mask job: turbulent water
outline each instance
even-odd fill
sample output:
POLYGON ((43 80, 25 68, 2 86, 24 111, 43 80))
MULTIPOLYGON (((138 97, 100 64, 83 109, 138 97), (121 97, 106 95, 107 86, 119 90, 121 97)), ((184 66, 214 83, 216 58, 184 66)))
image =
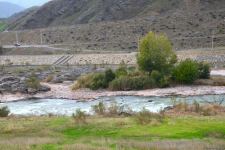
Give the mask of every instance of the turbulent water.
MULTIPOLYGON (((85 101, 79 101, 60 99, 45 99, 27 100, 15 102, 4 103, 0 104, 0 106, 8 106, 10 110, 11 114, 18 115, 24 115, 26 116, 31 115, 35 115, 35 116, 51 114, 58 115, 65 115, 69 116, 73 114, 77 108, 87 112, 88 113, 92 114, 92 106, 97 104, 102 101, 103 102, 108 106, 112 104, 113 103, 115 103, 120 106, 124 106, 125 109, 131 109, 134 111, 139 111, 145 108, 153 112, 158 112, 163 109, 174 104, 174 101, 185 101, 188 103, 192 103, 196 101, 200 103, 217 102, 221 101, 225 99, 225 95, 206 95, 202 96, 198 96, 180 97, 151 97, 125 96, 107 97, 103 97, 96 100, 85 101)), ((223 102, 223 105, 225 105, 225 102, 223 102)))

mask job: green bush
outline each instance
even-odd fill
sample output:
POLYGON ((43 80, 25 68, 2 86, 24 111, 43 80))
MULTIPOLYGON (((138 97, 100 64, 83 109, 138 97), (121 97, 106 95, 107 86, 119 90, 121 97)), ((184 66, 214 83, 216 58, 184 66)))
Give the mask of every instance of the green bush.
POLYGON ((170 84, 170 78, 165 76, 161 78, 159 82, 158 87, 163 88, 165 88, 169 86, 170 84))
POLYGON ((210 65, 207 63, 202 62, 198 63, 199 77, 201 79, 209 79, 210 77, 210 65))
POLYGON ((131 77, 127 76, 123 76, 121 77, 116 79, 112 81, 109 85, 109 89, 111 90, 118 91, 122 91, 120 90, 124 91, 135 90, 140 90, 154 87, 154 84, 152 80, 149 76, 143 76, 131 77))
POLYGON ((127 69, 125 67, 121 67, 119 68, 115 71, 116 77, 117 78, 119 78, 123 76, 127 76, 128 74, 127 69))
POLYGON ((163 75, 159 72, 154 70, 154 72, 153 70, 150 76, 155 86, 163 88, 166 87, 168 87, 170 83, 169 81, 169 77, 167 77, 163 75))
POLYGON ((5 107, 0 107, 0 117, 7 117, 9 115, 10 111, 7 106, 3 106, 5 107))
POLYGON ((92 73, 90 74, 84 75, 78 78, 78 79, 74 84, 72 87, 72 90, 76 90, 82 88, 89 88, 93 90, 96 90, 101 88, 105 88, 107 86, 104 79, 105 79, 105 75, 102 73, 92 73))
POLYGON ((93 90, 104 89, 104 88, 108 88, 110 82, 115 79, 115 75, 113 71, 110 69, 107 70, 103 73, 93 73, 82 76, 78 79, 72 87, 72 90, 76 90, 82 88, 89 88, 93 90))
POLYGON ((185 59, 187 60, 183 61, 178 65, 177 65, 173 71, 173 77, 175 80, 176 81, 183 84, 189 84, 193 83, 197 78, 198 80, 199 75, 198 64, 196 61, 193 61, 189 59, 185 59))
POLYGON ((151 75, 151 78, 155 81, 153 82, 159 83, 162 78, 162 74, 158 71, 154 70, 153 72, 152 70, 150 77, 151 75))
POLYGON ((102 88, 106 88, 108 86, 106 80, 105 79, 105 75, 101 73, 95 73, 97 74, 93 74, 92 79, 90 85, 88 85, 88 89, 89 88, 93 90, 97 90, 102 88))
POLYGON ((107 84, 115 79, 116 76, 114 72, 110 69, 109 69, 105 71, 105 81, 107 84))
POLYGON ((172 45, 168 38, 164 35, 158 35, 152 32, 149 32, 146 36, 142 38, 140 42, 139 53, 137 56, 137 62, 139 66, 139 69, 150 73, 154 70, 158 71, 164 74, 169 74, 174 65, 177 61, 177 58, 175 53, 172 49, 172 45))

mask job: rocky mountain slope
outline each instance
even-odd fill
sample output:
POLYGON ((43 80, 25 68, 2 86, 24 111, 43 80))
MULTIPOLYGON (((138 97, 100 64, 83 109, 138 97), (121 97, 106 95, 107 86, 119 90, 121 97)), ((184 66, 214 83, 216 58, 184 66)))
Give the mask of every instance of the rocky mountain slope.
MULTIPOLYGON (((212 36, 214 33, 214 47, 220 47, 225 46, 225 1, 223 0, 136 0, 79 0, 56 0, 50 2, 43 6, 32 11, 28 11, 24 14, 30 14, 19 18, 16 15, 10 24, 11 29, 23 29, 44 28, 46 29, 28 30, 18 32, 20 43, 33 44, 41 44, 40 35, 42 35, 42 44, 53 44, 59 46, 67 46, 66 48, 76 51, 81 50, 102 51, 106 50, 111 51, 136 51, 138 46, 137 43, 138 39, 149 31, 160 32, 167 34, 171 40, 175 49, 210 48, 212 47, 212 36)), ((15 33, 10 32, 8 33, 1 33, 0 40, 5 45, 15 43, 15 33)))
MULTIPOLYGON (((51 26, 66 25, 79 24, 96 22, 105 21, 114 21, 130 19, 135 17, 139 17, 154 16, 160 15, 170 12, 168 11, 176 12, 177 9, 183 9, 184 1, 180 0, 121 0, 62 0, 54 0, 41 7, 34 13, 29 17, 17 19, 13 24, 17 24, 12 27, 13 28, 24 29, 39 28, 51 26), (23 22, 23 24, 19 24, 16 22, 23 22)), ((22 16, 19 13, 18 16, 22 16)))
POLYGON ((9 17, 14 14, 23 10, 24 10, 24 8, 18 5, 12 3, 0 1, 0 18, 5 18, 9 17))
POLYGON ((32 7, 30 8, 25 10, 19 13, 17 13, 13 15, 7 19, 7 24, 9 25, 9 29, 15 29, 19 27, 19 28, 22 27, 27 20, 33 16, 31 15, 34 15, 39 8, 40 7, 32 7))

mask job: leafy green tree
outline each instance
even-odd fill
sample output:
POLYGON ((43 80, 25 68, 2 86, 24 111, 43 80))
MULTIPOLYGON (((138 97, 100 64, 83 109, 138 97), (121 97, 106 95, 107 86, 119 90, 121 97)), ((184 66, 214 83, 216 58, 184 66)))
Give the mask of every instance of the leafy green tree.
POLYGON ((173 66, 177 61, 177 58, 175 53, 172 49, 172 45, 168 38, 164 35, 156 35, 155 33, 151 32, 149 32, 146 36, 142 38, 140 42, 139 53, 137 56, 137 62, 139 66, 139 70, 140 69, 143 71, 149 72, 149 74, 154 70, 158 71, 164 74, 169 74, 173 66))

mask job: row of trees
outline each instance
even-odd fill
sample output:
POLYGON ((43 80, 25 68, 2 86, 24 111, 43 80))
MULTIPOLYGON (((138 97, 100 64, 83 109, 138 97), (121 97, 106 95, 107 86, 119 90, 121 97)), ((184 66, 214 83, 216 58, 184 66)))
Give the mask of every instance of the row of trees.
POLYGON ((151 32, 150 31, 140 42, 140 46, 139 53, 137 57, 137 59, 138 65, 140 70, 147 72, 150 74, 155 71, 159 72, 162 76, 166 76, 172 79, 173 80, 183 84, 190 84, 194 82, 195 80, 199 78, 206 79, 210 77, 210 67, 208 63, 194 61, 190 59, 187 59, 178 63, 177 57, 175 51, 173 51, 171 42, 169 40, 165 35, 156 35, 155 33, 151 32))

